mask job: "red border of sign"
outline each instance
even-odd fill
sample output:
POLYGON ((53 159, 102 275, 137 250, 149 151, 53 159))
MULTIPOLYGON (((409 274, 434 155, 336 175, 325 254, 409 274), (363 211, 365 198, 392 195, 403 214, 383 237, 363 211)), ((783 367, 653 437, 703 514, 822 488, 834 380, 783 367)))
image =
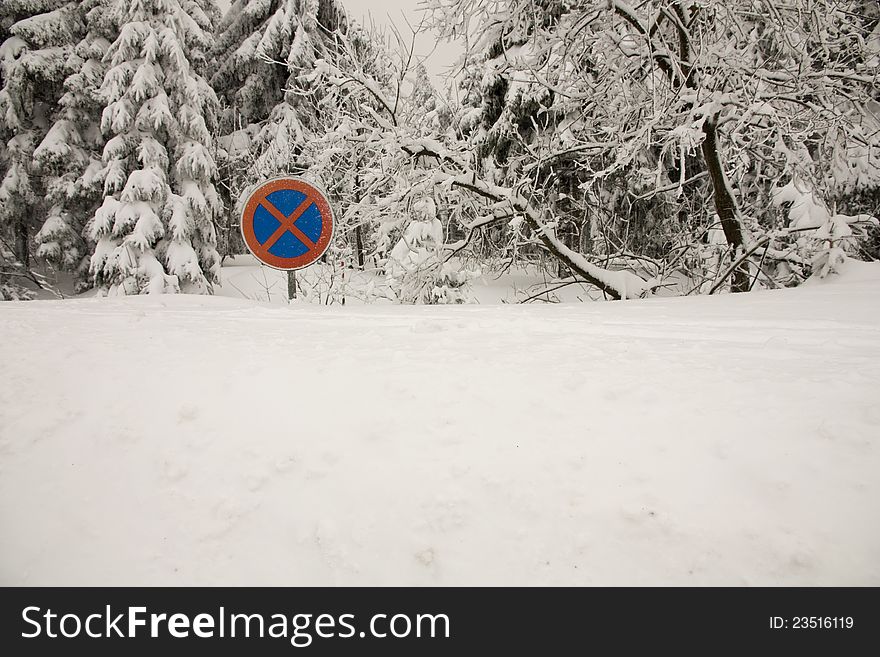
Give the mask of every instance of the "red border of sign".
POLYGON ((250 195, 242 210, 240 225, 245 244, 254 256, 261 262, 273 268, 287 271, 301 269, 311 265, 325 253, 331 242, 335 227, 335 222, 332 210, 325 193, 314 184, 299 178, 285 176, 268 180, 257 187, 250 195), (280 190, 294 190, 304 194, 313 201, 321 215, 322 221, 322 231, 313 249, 302 255, 292 258, 277 257, 267 252, 255 236, 253 217, 257 208, 269 194, 280 190), (247 222, 246 217, 250 218, 247 222))

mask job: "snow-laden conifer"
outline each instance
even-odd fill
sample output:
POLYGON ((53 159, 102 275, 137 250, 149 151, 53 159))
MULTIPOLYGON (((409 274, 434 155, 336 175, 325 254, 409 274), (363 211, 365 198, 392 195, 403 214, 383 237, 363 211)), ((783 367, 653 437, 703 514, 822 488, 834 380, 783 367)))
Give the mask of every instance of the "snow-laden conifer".
POLYGON ((67 58, 81 28, 77 3, 60 0, 7 0, 0 5, 0 130, 0 259, 0 298, 17 298, 25 295, 19 283, 23 277, 30 277, 31 239, 45 211, 44 190, 33 160, 34 150, 45 135, 51 124, 61 92, 61 81, 65 78, 67 58))
POLYGON ((74 271, 78 290, 87 287, 90 282, 88 267, 93 243, 83 238, 84 225, 101 203, 103 194, 103 164, 101 158, 104 142, 100 127, 102 107, 99 92, 106 69, 103 59, 117 31, 108 11, 110 0, 86 0, 78 4, 78 11, 83 23, 84 33, 67 59, 68 75, 64 81, 64 88, 54 119, 45 136, 33 153, 35 164, 41 175, 45 186, 48 209, 41 227, 35 238, 38 245, 37 255, 62 268, 74 271))
MULTIPOLYGON (((223 105, 218 155, 218 163, 221 173, 221 193, 229 206, 234 206, 243 190, 258 180, 286 173, 300 174, 307 165, 303 158, 304 145, 323 135, 326 119, 320 106, 326 90, 302 79, 314 71, 315 61, 338 61, 338 39, 347 29, 348 22, 337 0, 235 0, 219 25, 210 65, 210 80, 223 105)), ((237 216, 232 212, 222 230, 223 254, 240 252, 241 246, 238 236, 237 216)))
POLYGON ((105 105, 101 118, 101 129, 108 138, 103 153, 104 200, 89 224, 87 235, 97 243, 90 264, 96 282, 111 293, 210 292, 220 273, 214 221, 223 208, 214 186, 216 167, 211 152, 211 133, 217 110, 217 98, 201 74, 206 52, 211 46, 211 2, 186 0, 116 0, 111 11, 121 30, 104 58, 108 67, 99 94, 105 105))

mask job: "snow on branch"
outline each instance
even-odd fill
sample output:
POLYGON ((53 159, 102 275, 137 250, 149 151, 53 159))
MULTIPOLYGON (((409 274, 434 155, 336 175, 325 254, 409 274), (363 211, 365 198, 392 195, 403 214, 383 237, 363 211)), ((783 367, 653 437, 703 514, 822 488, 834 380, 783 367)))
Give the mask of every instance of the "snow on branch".
POLYGON ((433 150, 427 139, 400 143, 400 148, 411 157, 429 156, 463 169, 460 173, 437 172, 434 177, 435 184, 455 186, 472 192, 496 203, 506 203, 513 210, 522 215, 544 245, 570 269, 615 299, 629 299, 642 297, 649 289, 647 282, 628 271, 610 271, 593 264, 582 255, 567 247, 544 222, 539 211, 524 198, 511 189, 489 183, 479 178, 475 172, 462 165, 461 160, 443 149, 433 150))

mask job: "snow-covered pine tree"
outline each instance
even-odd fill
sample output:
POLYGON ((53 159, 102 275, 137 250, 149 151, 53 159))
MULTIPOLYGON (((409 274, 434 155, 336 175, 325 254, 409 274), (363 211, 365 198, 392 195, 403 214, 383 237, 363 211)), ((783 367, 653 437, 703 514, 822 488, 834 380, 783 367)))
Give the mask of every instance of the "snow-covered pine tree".
POLYGON ((218 25, 209 69, 210 81, 223 105, 221 125, 226 134, 241 127, 265 121, 274 107, 283 99, 288 74, 285 67, 276 65, 259 55, 257 49, 269 20, 279 13, 284 2, 280 0, 235 0, 218 25))
POLYGON ((90 267, 96 283, 111 294, 182 292, 208 293, 219 278, 220 259, 216 249, 215 217, 223 208, 213 183, 217 170, 210 152, 210 129, 215 122, 218 103, 215 94, 201 74, 212 37, 212 0, 115 0, 111 14, 121 29, 105 58, 108 68, 99 94, 105 103, 100 127, 109 138, 103 152, 104 201, 88 225, 87 235, 97 243, 90 267))
MULTIPOLYGON (((211 82, 224 106, 218 161, 222 176, 221 190, 228 204, 233 205, 244 188, 260 179, 284 173, 300 173, 303 167, 301 157, 304 144, 322 131, 318 108, 322 90, 302 82, 302 76, 311 72, 317 59, 336 61, 336 34, 345 29, 346 19, 337 0, 235 0, 218 27, 215 46, 212 52, 211 82)), ((225 230, 234 246, 238 220, 233 213, 225 230)))
POLYGON ((16 282, 29 275, 31 236, 37 225, 35 221, 43 207, 43 191, 38 177, 34 175, 33 152, 47 131, 60 96, 67 58, 81 26, 77 13, 77 3, 60 0, 6 0, 0 7, 0 28, 6 37, 0 44, 0 141, 4 145, 0 155, 0 275, 0 298, 20 298, 26 294, 16 282))
POLYGON ((312 72, 316 60, 336 61, 336 34, 345 28, 345 15, 336 0, 284 0, 266 24, 256 45, 254 57, 271 62, 286 71, 287 77, 282 87, 283 101, 276 104, 270 111, 267 123, 258 136, 260 154, 257 160, 258 175, 265 177, 273 174, 299 171, 302 167, 299 157, 305 142, 322 129, 317 110, 321 96, 321 89, 303 81, 303 76, 312 72))
POLYGON ((43 180, 49 209, 41 228, 35 237, 38 246, 37 255, 62 268, 74 271, 76 290, 81 291, 90 285, 89 264, 92 244, 84 239, 83 232, 87 220, 94 215, 103 198, 102 162, 101 157, 104 141, 100 128, 102 105, 98 94, 107 68, 102 60, 112 41, 118 36, 109 11, 110 0, 85 0, 77 5, 85 28, 85 33, 68 58, 67 68, 70 73, 64 82, 64 94, 60 97, 58 112, 51 127, 34 152, 34 159, 43 180))
MULTIPOLYGON (((250 171, 258 154, 255 138, 273 108, 283 100, 283 91, 288 75, 285 67, 276 65, 257 55, 256 48, 268 21, 279 9, 282 0, 233 0, 231 6, 217 25, 208 70, 209 80, 221 103, 221 109, 216 154, 220 183, 217 189, 226 206, 233 209, 241 191, 254 182, 255 177, 250 171)), ((235 212, 229 212, 219 226, 218 246, 223 256, 244 252, 245 248, 242 241, 235 212)))

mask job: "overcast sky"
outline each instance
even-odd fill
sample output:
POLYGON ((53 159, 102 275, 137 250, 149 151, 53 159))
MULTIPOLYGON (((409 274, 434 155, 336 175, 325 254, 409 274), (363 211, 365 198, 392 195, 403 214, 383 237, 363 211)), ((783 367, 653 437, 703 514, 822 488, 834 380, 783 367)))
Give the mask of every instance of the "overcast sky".
MULTIPOLYGON (((420 7, 424 0, 339 0, 350 16, 366 26, 370 25, 370 18, 377 27, 385 28, 394 23, 404 36, 410 33, 406 20, 414 27, 418 25, 422 14, 420 7)), ((439 77, 447 73, 462 51, 461 45, 439 41, 433 32, 427 31, 418 36, 415 45, 416 56, 427 57, 424 63, 438 89, 445 89, 445 82, 439 77)), ((229 6, 231 0, 217 0, 224 12, 229 6)))

